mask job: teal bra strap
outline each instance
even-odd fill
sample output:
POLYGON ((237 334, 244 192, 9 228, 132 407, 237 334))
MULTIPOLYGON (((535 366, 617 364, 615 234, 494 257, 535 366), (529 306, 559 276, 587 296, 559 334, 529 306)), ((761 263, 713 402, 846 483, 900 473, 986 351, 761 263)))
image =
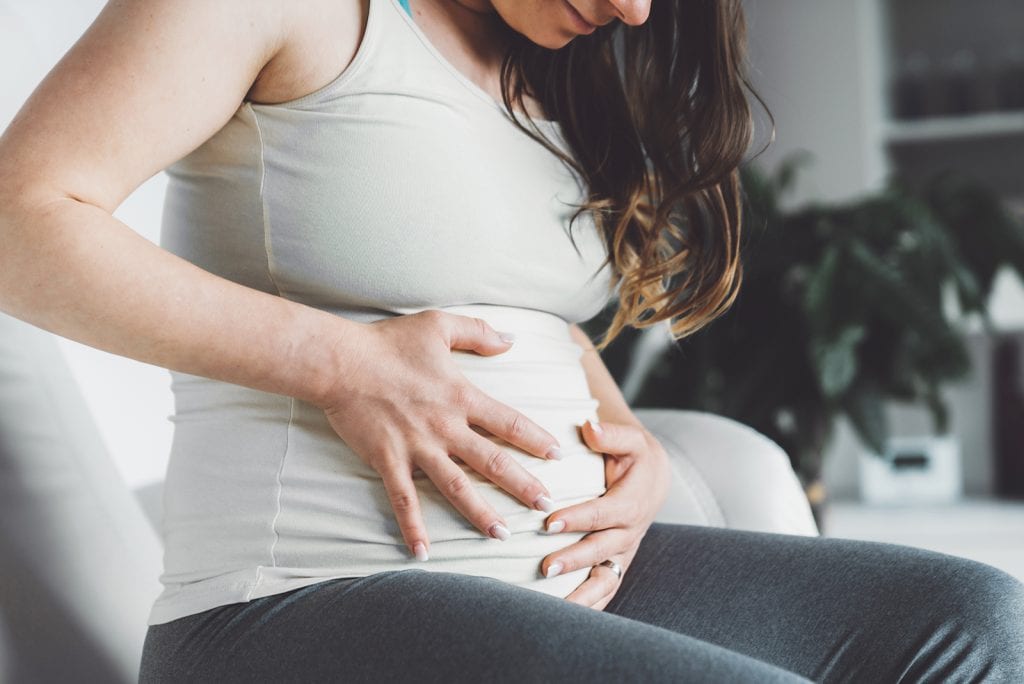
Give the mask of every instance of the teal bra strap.
POLYGON ((409 4, 409 0, 399 0, 399 1, 401 5, 404 9, 410 16, 411 18, 411 10, 409 4))

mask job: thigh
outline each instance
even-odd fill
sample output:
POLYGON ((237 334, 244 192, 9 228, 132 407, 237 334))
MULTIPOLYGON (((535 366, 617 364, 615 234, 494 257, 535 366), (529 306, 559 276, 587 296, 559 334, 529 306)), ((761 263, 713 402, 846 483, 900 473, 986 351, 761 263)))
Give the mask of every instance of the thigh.
POLYGON ((667 629, 574 604, 561 599, 486 577, 414 569, 384 572, 357 579, 330 580, 287 593, 217 608, 149 628, 143 654, 141 682, 280 682, 363 681, 486 682, 582 681, 593 682, 794 682, 807 680, 751 658, 667 629))
POLYGON ((801 674, 816 681, 978 681, 1024 682, 1024 585, 1004 572, 980 563, 914 548, 889 544, 655 523, 645 536, 617 594, 604 610, 714 643, 801 674))

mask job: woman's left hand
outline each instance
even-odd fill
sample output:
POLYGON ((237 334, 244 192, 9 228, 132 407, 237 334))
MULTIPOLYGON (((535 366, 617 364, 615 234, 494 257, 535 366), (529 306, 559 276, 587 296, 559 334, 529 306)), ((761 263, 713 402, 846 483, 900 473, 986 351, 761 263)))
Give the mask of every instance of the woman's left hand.
POLYGON ((668 492, 671 471, 665 450, 650 432, 638 425, 602 422, 596 426, 588 421, 581 429, 586 444, 592 449, 605 455, 606 492, 600 497, 553 512, 546 521, 545 529, 552 531, 589 531, 580 541, 545 557, 540 566, 546 577, 554 563, 562 563, 560 574, 581 568, 593 566, 589 577, 565 599, 601 611, 612 600, 622 581, 612 570, 598 564, 609 559, 619 563, 624 577, 644 535, 663 505, 668 492), (564 528, 558 530, 551 527, 557 521, 564 521, 564 528))

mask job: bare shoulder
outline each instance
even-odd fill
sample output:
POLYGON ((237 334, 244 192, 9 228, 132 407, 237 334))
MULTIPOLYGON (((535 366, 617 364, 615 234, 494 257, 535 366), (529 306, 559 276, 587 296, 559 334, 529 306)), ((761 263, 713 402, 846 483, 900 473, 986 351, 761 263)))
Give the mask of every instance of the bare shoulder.
POLYGON ((280 0, 109 0, 91 25, 34 90, 0 138, 0 197, 15 197, 22 201, 42 202, 51 197, 70 197, 112 211, 137 185, 200 145, 231 119, 262 72, 291 41, 288 3, 280 0))
POLYGON ((344 71, 354 58, 364 33, 369 10, 369 0, 309 0, 297 3, 292 0, 275 0, 283 23, 282 41, 274 56, 263 68, 246 97, 250 101, 268 104, 284 102, 304 96, 328 84, 344 71))
POLYGON ((36 88, 0 137, 0 205, 8 197, 33 206, 57 198, 72 198, 111 211, 141 183, 200 145, 225 125, 248 98, 269 102, 289 100, 313 91, 331 81, 348 66, 361 39, 369 0, 109 0, 93 23, 36 88))

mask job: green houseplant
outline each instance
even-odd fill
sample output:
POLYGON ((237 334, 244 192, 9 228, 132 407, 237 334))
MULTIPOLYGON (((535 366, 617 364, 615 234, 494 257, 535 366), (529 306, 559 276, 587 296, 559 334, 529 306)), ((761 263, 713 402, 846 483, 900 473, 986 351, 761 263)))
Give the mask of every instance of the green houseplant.
MULTIPOLYGON (((985 305, 997 270, 1005 263, 1024 275, 1024 228, 1008 214, 995 194, 967 179, 949 174, 934 177, 923 189, 913 192, 893 180, 885 190, 844 205, 814 204, 786 213, 779 202, 791 186, 804 158, 795 157, 784 163, 772 177, 747 167, 742 174, 746 199, 743 284, 736 302, 728 312, 698 332, 664 349, 644 374, 633 404, 639 406, 705 410, 732 417, 766 434, 785 449, 806 487, 819 478, 823 453, 840 415, 846 416, 866 446, 882 454, 889 431, 882 403, 888 399, 925 404, 930 410, 937 433, 947 432, 949 412, 939 389, 946 383, 962 377, 971 369, 963 336, 944 314, 943 290, 954 287, 962 313, 978 312, 988 326, 985 305)), ((602 352, 606 363, 620 383, 630 369, 642 331, 629 330, 602 352)), ((613 312, 611 308, 584 326, 589 334, 599 335, 613 312)))

